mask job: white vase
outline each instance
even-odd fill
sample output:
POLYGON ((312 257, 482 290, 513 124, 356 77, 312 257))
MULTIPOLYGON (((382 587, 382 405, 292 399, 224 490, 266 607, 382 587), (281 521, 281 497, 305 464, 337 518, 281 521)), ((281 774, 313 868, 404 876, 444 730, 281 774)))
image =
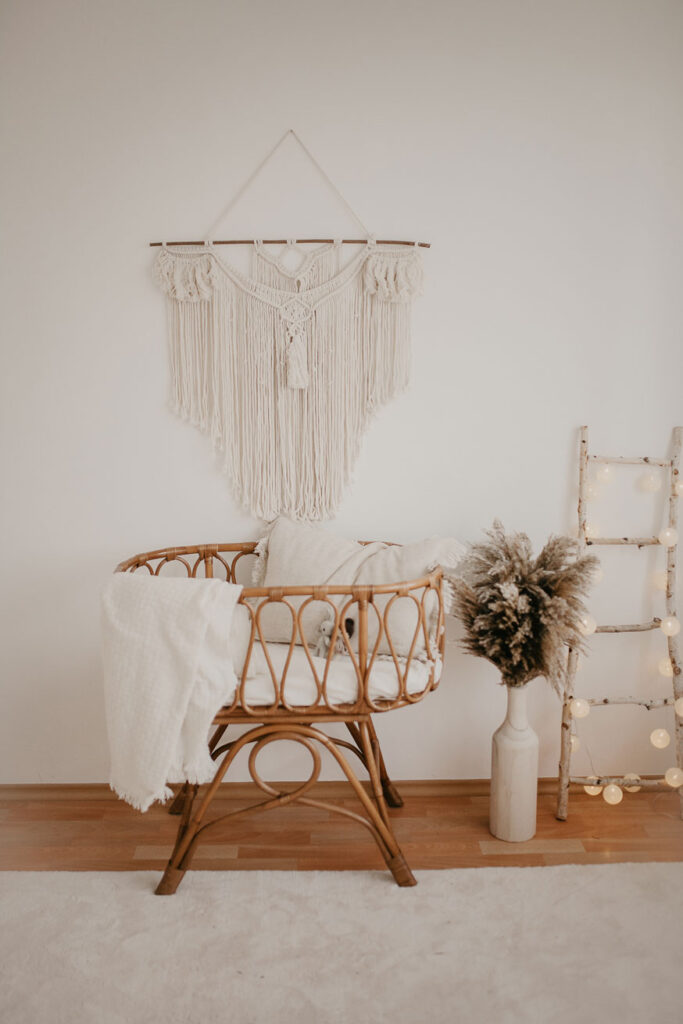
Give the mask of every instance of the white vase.
POLYGON ((490 831, 495 837, 508 842, 522 842, 532 838, 536 831, 536 820, 539 738, 529 724, 527 714, 527 686, 515 687, 507 686, 508 701, 506 719, 493 735, 490 804, 490 831))

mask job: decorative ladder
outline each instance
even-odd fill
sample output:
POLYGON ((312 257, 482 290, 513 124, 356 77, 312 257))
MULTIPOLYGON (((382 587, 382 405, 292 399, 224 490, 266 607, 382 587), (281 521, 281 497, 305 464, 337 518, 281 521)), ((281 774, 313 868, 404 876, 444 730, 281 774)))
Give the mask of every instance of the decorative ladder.
MULTIPOLYGON (((668 526, 676 530, 678 520, 679 466, 683 433, 683 427, 674 427, 671 459, 615 457, 588 454, 588 427, 582 426, 580 434, 578 521, 579 546, 582 551, 588 546, 609 545, 632 545, 640 548, 661 543, 657 537, 589 537, 586 530, 586 491, 589 463, 607 463, 623 465, 645 465, 669 468, 668 526)), ((572 718, 570 708, 574 695, 574 682, 577 669, 579 653, 576 648, 570 648, 568 656, 562 715, 558 797, 556 817, 560 820, 567 820, 570 784, 605 786, 612 783, 622 786, 634 783, 623 776, 599 778, 572 776, 570 772, 572 718)), ((610 697, 586 698, 588 705, 595 706, 634 704, 648 709, 672 705, 683 696, 683 676, 677 636, 667 636, 669 656, 673 670, 673 696, 669 698, 610 697)), ((666 615, 676 617, 677 544, 667 548, 666 583, 666 615)), ((653 630, 659 627, 661 619, 655 618, 650 622, 639 624, 597 626, 595 633, 629 633, 653 630)), ((676 762, 679 768, 683 768, 683 719, 674 711, 676 762)), ((644 788, 654 788, 660 786, 660 779, 638 780, 637 785, 644 788)), ((683 818, 683 787, 680 787, 681 813, 683 818)))

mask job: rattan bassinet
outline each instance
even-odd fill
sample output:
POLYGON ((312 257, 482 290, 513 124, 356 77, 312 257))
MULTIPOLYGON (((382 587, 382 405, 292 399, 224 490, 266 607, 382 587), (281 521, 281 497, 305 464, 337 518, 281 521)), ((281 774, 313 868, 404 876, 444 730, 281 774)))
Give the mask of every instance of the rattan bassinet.
MULTIPOLYGON (((198 799, 198 787, 185 782, 169 809, 181 817, 175 846, 156 892, 163 895, 175 892, 205 831, 224 820, 298 801, 351 817, 369 829, 398 885, 416 884, 396 840, 386 806, 401 807, 403 802, 388 776, 371 715, 415 704, 439 684, 444 646, 444 609, 440 568, 419 579, 376 586, 244 587, 239 600, 249 617, 251 633, 240 678, 232 702, 216 714, 209 747, 217 768, 214 778, 198 799), (297 741, 311 756, 311 775, 295 789, 281 788, 262 779, 257 770, 257 757, 266 745, 279 740, 297 741), (248 767, 255 784, 267 795, 265 800, 209 821, 206 816, 219 786, 239 752, 252 743, 248 767), (320 774, 322 748, 337 761, 362 806, 359 812, 307 796, 320 774), (314 602, 328 604, 334 623, 327 656, 317 657, 307 642, 301 620, 308 606, 314 602), (392 607, 401 600, 415 607, 415 632, 408 652, 401 658, 392 639, 392 607), (289 644, 270 644, 264 639, 263 610, 276 602, 284 604, 291 615, 292 632, 289 644), (319 726, 331 722, 345 723, 351 741, 328 735, 319 726), (369 775, 369 792, 358 778, 352 763, 358 759, 369 775), (222 741, 228 727, 235 724, 248 729, 229 742, 222 741)), ((121 563, 116 571, 185 574, 189 577, 218 577, 237 583, 250 579, 256 544, 244 543, 167 548, 136 555, 121 563)))

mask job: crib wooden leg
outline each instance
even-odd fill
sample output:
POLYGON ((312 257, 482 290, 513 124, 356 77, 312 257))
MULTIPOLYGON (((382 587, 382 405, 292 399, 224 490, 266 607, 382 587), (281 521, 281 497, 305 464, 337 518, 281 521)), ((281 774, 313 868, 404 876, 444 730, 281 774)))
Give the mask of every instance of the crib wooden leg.
POLYGON ((397 884, 402 887, 416 886, 417 882, 410 869, 403 855, 399 854, 386 862, 397 884))
POLYGON ((387 828, 391 829, 387 807, 380 778, 379 768, 376 759, 376 752, 367 721, 362 721, 359 725, 359 739, 365 762, 370 778, 373 794, 380 814, 387 828))
POLYGON ((371 717, 368 717, 368 724, 374 752, 378 764, 381 783, 385 800, 389 807, 394 808, 399 808, 403 806, 403 801, 398 791, 388 775, 378 738, 371 717))
POLYGON ((180 859, 177 854, 190 826, 190 818, 193 804, 198 788, 196 784, 185 783, 173 804, 178 803, 180 795, 184 796, 182 810, 173 813, 182 814, 173 851, 161 880, 155 890, 155 894, 162 895, 169 895, 175 893, 189 865, 192 853, 192 846, 180 859))
POLYGON ((168 809, 168 813, 172 815, 181 815, 184 807, 188 784, 184 783, 179 790, 168 809))
POLYGON ((155 890, 155 894, 160 895, 171 895, 175 893, 186 871, 174 868, 169 864, 166 868, 162 877, 155 890))
POLYGON ((376 751, 380 746, 372 742, 371 724, 369 718, 359 723, 359 734, 369 773, 377 807, 384 829, 377 828, 377 841, 386 863, 398 885, 403 887, 417 885, 416 881, 399 846, 390 823, 381 783, 376 751))
MULTIPOLYGON (((168 813, 172 815, 182 815, 189 783, 184 783, 173 800, 168 809, 168 813)), ((209 750, 212 754, 228 727, 227 725, 223 724, 218 726, 209 743, 209 750)))

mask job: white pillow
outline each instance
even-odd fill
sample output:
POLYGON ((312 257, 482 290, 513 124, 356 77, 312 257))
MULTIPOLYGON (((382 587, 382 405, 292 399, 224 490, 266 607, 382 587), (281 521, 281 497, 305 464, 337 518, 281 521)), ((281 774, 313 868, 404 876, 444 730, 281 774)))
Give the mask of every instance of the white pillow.
MULTIPOLYGON (((255 586, 280 587, 304 585, 313 586, 328 584, 345 585, 353 583, 360 564, 380 548, 379 544, 365 545, 337 536, 321 526, 295 522, 281 516, 272 525, 267 536, 260 541, 257 549, 259 556, 253 580, 255 586)), ((290 643, 293 631, 292 614, 284 603, 274 602, 261 608, 260 622, 264 640, 273 642, 290 643)), ((329 604, 317 601, 308 605, 301 618, 307 643, 312 647, 316 645, 322 621, 334 613, 329 604)), ((289 597, 288 601, 297 611, 306 598, 289 597)))
MULTIPOLYGON (((432 538, 400 546, 396 545, 387 547, 375 553, 362 564, 354 582, 358 584, 381 584, 405 582, 423 577, 439 565, 454 569, 465 553, 465 546, 453 538, 432 538)), ((410 592, 411 596, 396 598, 387 613, 386 609, 392 595, 376 595, 374 603, 379 613, 387 616, 387 623, 396 655, 405 657, 409 654, 419 620, 419 612, 413 597, 421 602, 424 592, 422 588, 410 592)), ((425 599, 426 619, 431 646, 437 638, 435 634, 438 606, 436 596, 432 594, 425 599)), ((368 617, 368 646, 370 653, 374 650, 379 628, 378 616, 369 608, 368 617)), ((423 657, 426 652, 423 629, 420 627, 413 651, 414 657, 423 657)), ((385 632, 380 642, 377 653, 390 655, 391 651, 385 632)))
MULTIPOLYGON (((365 545, 339 537, 321 526, 299 523, 280 516, 258 544, 259 557, 253 579, 255 586, 338 585, 399 583, 422 577, 439 564, 453 569, 464 553, 464 545, 452 538, 434 538, 402 546, 373 543, 365 545)), ((390 631, 396 655, 406 657, 410 651, 418 619, 418 611, 412 598, 396 598, 388 614, 390 631)), ((262 608, 261 627, 265 641, 290 643, 292 634, 292 616, 285 604, 275 602, 262 608)), ((328 603, 310 602, 303 615, 304 636, 311 649, 318 643, 321 623, 333 613, 328 603)), ((369 608, 368 617, 369 651, 373 650, 378 632, 378 616, 369 608)), ((428 627, 432 636, 436 621, 436 599, 427 598, 428 627)), ((425 656, 424 636, 420 629, 413 652, 416 657, 425 656)), ((391 596, 379 595, 374 603, 382 614, 391 596)), ((384 635, 377 653, 390 654, 391 650, 384 635)), ((289 597, 289 601, 297 611, 305 598, 289 597)), ((357 620, 357 604, 349 610, 351 619, 357 620)), ((357 646, 357 632, 354 626, 353 645, 357 646)), ((423 590, 413 592, 418 599, 422 598, 423 590)), ((335 604, 345 601, 338 597, 335 604)))

